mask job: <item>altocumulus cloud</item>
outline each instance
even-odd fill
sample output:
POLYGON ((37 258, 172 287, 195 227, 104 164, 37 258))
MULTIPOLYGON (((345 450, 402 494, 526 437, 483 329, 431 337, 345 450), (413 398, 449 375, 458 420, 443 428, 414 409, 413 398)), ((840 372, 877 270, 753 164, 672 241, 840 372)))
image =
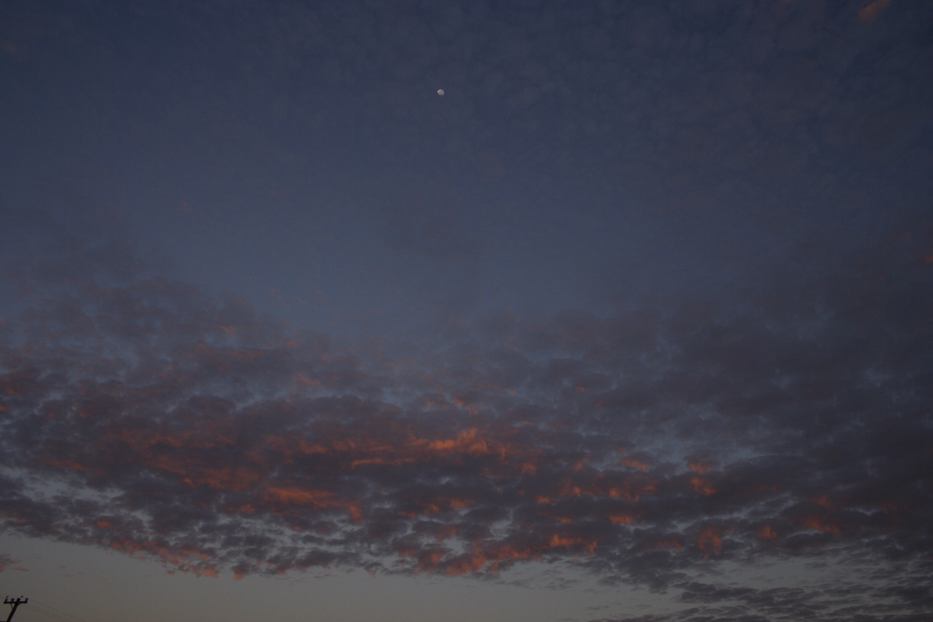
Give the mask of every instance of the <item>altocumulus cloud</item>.
POLYGON ((210 576, 284 573, 317 567, 359 567, 375 572, 483 576, 493 581, 518 563, 551 562, 586 569, 610 583, 622 581, 678 591, 686 609, 667 618, 628 618, 634 620, 903 619, 931 607, 933 443, 930 406, 933 401, 933 269, 925 259, 930 243, 916 234, 839 258, 821 271, 770 273, 760 286, 717 299, 622 311, 608 317, 573 311, 542 319, 495 314, 470 321, 415 347, 351 347, 276 323, 241 300, 216 298, 159 275, 111 247, 78 248, 32 269, 16 282, 22 305, 0 325, 0 459, 2 463, 0 518, 5 529, 32 536, 102 547, 160 561, 170 571, 210 576), (795 560, 848 564, 854 571, 849 584, 788 588, 713 583, 702 573, 718 564, 795 560))

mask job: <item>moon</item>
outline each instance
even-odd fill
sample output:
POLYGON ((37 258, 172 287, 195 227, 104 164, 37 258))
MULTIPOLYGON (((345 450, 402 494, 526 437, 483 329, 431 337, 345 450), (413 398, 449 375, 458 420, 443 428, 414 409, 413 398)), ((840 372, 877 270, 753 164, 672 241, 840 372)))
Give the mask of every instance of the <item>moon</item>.
POLYGON ((445 94, 446 93, 444 88, 439 88, 436 90, 436 94, 439 96, 443 97, 445 94))

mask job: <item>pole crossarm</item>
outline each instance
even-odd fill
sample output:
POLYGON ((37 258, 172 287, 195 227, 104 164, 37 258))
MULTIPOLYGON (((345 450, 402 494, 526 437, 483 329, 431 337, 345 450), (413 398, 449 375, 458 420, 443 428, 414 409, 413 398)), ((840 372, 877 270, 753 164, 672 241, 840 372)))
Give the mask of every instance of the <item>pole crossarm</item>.
POLYGON ((18 607, 28 603, 28 598, 24 598, 20 596, 12 600, 10 597, 6 597, 2 603, 12 606, 10 612, 5 622, 11 622, 13 618, 18 607))

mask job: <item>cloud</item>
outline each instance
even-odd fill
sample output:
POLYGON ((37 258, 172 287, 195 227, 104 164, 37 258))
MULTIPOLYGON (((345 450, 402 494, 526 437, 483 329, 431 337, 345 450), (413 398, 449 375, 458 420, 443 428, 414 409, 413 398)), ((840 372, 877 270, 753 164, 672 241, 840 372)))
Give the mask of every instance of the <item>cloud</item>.
POLYGON ((797 599, 749 586, 702 586, 694 580, 709 565, 799 558, 877 568, 852 599, 874 598, 877 619, 902 607, 929 608, 927 551, 933 545, 931 388, 930 270, 916 260, 915 248, 878 247, 808 274, 772 274, 764 285, 718 305, 671 307, 609 316, 569 313, 555 317, 476 321, 442 342, 424 344, 414 352, 342 347, 319 335, 298 333, 261 316, 242 300, 215 298, 141 269, 121 272, 105 269, 107 248, 88 253, 93 261, 71 261, 65 279, 54 269, 34 273, 32 307, 0 326, 0 462, 7 485, 0 487, 0 516, 5 528, 38 537, 82 543, 159 561, 171 572, 244 577, 337 565, 387 572, 496 577, 529 561, 558 562, 595 573, 608 581, 629 581, 681 592, 692 608, 670 620, 813 614, 836 620, 821 592, 806 591, 797 599))
POLYGON ((858 11, 858 19, 864 23, 869 23, 873 21, 891 4, 891 0, 872 0, 863 5, 858 11))
POLYGON ((4 572, 10 569, 22 572, 29 572, 28 568, 23 565, 19 560, 15 559, 8 555, 4 554, 0 554, 0 573, 4 572))

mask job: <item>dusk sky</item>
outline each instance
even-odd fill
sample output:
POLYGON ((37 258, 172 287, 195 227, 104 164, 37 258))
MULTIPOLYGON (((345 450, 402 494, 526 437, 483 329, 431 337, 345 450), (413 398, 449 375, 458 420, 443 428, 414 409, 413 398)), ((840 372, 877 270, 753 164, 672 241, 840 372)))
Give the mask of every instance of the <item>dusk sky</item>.
POLYGON ((28 596, 14 622, 238 621, 303 622, 929 622, 933 615, 933 3, 925 0, 663 0, 625 1, 0 0, 0 597, 28 596))

